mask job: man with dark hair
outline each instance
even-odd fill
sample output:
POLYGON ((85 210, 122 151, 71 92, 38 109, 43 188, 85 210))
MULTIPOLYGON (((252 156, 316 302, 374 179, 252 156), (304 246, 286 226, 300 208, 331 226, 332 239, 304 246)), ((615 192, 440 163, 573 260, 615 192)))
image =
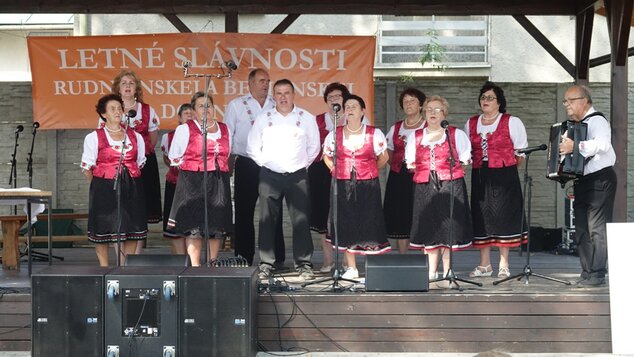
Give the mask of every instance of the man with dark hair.
POLYGON ((275 108, 264 111, 257 117, 248 136, 247 153, 261 168, 259 186, 260 214, 259 234, 260 272, 259 277, 261 281, 269 281, 275 259, 274 248, 275 230, 281 218, 282 199, 286 199, 287 205, 291 220, 293 233, 293 256, 296 268, 302 280, 314 279, 311 260, 313 251, 312 239, 309 228, 308 213, 310 205, 308 191, 307 168, 313 161, 320 151, 318 129, 314 116, 305 110, 294 105, 294 87, 291 81, 282 78, 273 85, 273 95, 276 102, 275 108))
MULTIPOLYGON (((260 167, 247 154, 247 136, 256 118, 261 112, 269 110, 275 107, 275 100, 268 94, 270 83, 269 74, 265 69, 257 68, 249 72, 248 81, 249 93, 232 100, 227 106, 224 122, 229 126, 232 137, 232 154, 235 161, 234 184, 235 220, 234 247, 235 255, 244 257, 252 266, 255 252, 255 238, 254 215, 255 208, 258 197, 258 188, 260 167)), ((275 265, 278 270, 283 267, 285 259, 285 248, 281 220, 277 227, 275 245, 275 265)))
MULTIPOLYGON (((587 87, 579 85, 573 85, 565 93, 563 104, 569 117, 574 121, 588 123, 586 140, 579 142, 579 152, 586 160, 583 176, 574 182, 575 239, 577 244, 582 271, 578 284, 584 286, 598 286, 604 284, 607 271, 607 252, 606 223, 612 221, 613 206, 616 190, 617 179, 613 166, 616 161, 616 156, 611 143, 611 130, 609 122, 602 113, 596 111, 593 106, 590 91, 587 87)), ((561 154, 568 154, 573 152, 574 141, 564 136, 559 148, 561 154)))

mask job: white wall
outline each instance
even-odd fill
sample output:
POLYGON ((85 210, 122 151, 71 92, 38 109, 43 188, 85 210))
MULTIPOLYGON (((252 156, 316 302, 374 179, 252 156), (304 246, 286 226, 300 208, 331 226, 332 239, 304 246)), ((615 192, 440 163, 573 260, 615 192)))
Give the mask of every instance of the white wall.
MULTIPOLYGON (((449 70, 440 75, 450 76, 454 75, 472 77, 489 76, 492 80, 502 82, 569 82, 573 80, 546 51, 510 16, 492 16, 490 31, 490 68, 453 71, 449 70)), ((316 15, 305 15, 299 17, 285 33, 291 34, 348 35, 377 35, 380 16, 316 15)), ((155 33, 174 33, 179 32, 162 15, 148 15, 90 15, 90 34, 97 35, 155 33)), ((0 30, 0 81, 30 81, 26 36, 30 34, 28 30, 0 30)), ((530 19, 570 61, 574 63, 574 48, 575 18, 562 16, 543 17, 531 16, 530 19)), ((239 32, 270 33, 286 15, 239 15, 239 32)), ((194 32, 224 32, 224 15, 180 15, 181 20, 194 32)), ((606 21, 604 17, 596 15, 591 50, 591 58, 610 53, 606 21)), ((610 78, 610 65, 606 64, 590 70, 590 82, 608 82, 610 78)), ((634 70, 629 70, 629 81, 634 83, 634 70)), ((78 33, 80 17, 76 16, 75 33, 78 33)), ((630 36, 630 47, 634 46, 634 36, 630 36)), ((410 70, 403 70, 400 75, 407 75, 410 70)), ((428 73, 429 76, 438 76, 438 73, 428 73)))
MULTIPOLYGON (((572 78, 520 25, 512 16, 492 16, 491 21, 490 32, 491 44, 490 48, 491 76, 492 81, 505 82, 571 82, 572 78)), ((575 37, 575 18, 563 16, 530 16, 529 19, 574 65, 575 37)), ((610 47, 605 16, 595 15, 590 59, 610 53, 610 47)), ((607 64, 590 69, 590 82, 610 82, 610 64, 607 64)), ((628 72, 630 82, 634 81, 634 69, 628 72)), ((628 48, 634 46, 634 39, 631 34, 628 48)), ((629 61, 630 65, 634 63, 634 59, 630 57, 629 61)))

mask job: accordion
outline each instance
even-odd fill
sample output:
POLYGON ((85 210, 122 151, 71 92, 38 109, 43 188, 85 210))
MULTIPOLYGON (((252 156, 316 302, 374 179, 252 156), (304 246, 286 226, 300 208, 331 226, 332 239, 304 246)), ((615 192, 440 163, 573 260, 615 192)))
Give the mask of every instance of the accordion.
POLYGON ((566 121, 552 125, 550 129, 550 136, 548 154, 547 178, 553 180, 560 182, 562 186, 568 181, 573 180, 584 175, 585 158, 579 152, 579 143, 586 140, 587 136, 587 123, 572 121, 566 121), (564 135, 574 142, 572 154, 560 155, 559 150, 559 145, 564 135))

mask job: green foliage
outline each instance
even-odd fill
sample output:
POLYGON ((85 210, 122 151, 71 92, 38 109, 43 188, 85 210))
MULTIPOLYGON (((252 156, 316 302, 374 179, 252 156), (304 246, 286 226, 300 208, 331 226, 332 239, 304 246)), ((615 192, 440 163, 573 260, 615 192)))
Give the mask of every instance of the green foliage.
POLYGON ((448 67, 441 62, 445 59, 445 50, 444 46, 439 43, 438 34, 436 30, 431 29, 426 33, 430 38, 430 43, 424 46, 424 53, 421 57, 419 61, 423 66, 428 63, 434 68, 444 71, 448 67))

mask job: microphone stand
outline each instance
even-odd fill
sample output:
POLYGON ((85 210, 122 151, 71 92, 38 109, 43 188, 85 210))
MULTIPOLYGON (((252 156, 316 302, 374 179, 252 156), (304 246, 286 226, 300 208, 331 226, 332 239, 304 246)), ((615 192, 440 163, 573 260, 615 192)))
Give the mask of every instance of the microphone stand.
POLYGON ((337 166, 337 134, 336 136, 338 117, 338 113, 341 109, 341 107, 337 108, 333 108, 334 113, 333 150, 333 171, 334 175, 331 175, 331 190, 330 205, 331 221, 333 224, 333 229, 335 248, 334 256, 335 266, 332 277, 324 278, 301 284, 301 287, 317 284, 327 281, 332 280, 332 292, 340 292, 344 290, 339 284, 340 279, 341 280, 352 283, 359 283, 359 281, 351 279, 343 278, 340 273, 338 255, 339 257, 338 234, 338 229, 337 225, 338 221, 338 191, 336 174, 337 166))
POLYGON ((532 185, 532 177, 528 175, 528 165, 531 151, 524 152, 525 156, 524 181, 524 197, 525 199, 522 205, 520 220, 520 232, 523 231, 524 209, 525 203, 527 206, 527 219, 526 219, 528 230, 527 236, 526 265, 521 273, 493 282, 493 285, 497 285, 504 282, 517 278, 518 282, 525 276, 526 280, 525 284, 529 284, 529 280, 530 276, 535 276, 543 279, 561 283, 567 285, 571 285, 571 282, 554 278, 533 272, 533 271, 530 265, 530 244, 531 238, 530 229, 531 207, 532 185))
POLYGON ((124 136, 122 144, 121 151, 118 162, 116 172, 113 188, 116 192, 116 213, 117 217, 116 224, 117 229, 116 230, 117 237, 116 246, 117 258, 116 262, 118 267, 121 266, 121 255, 124 254, 121 249, 121 229, 122 223, 121 200, 121 179, 123 165, 123 161, 125 154, 125 146, 128 134, 127 130, 129 126, 130 114, 125 114, 126 120, 126 124, 124 130, 124 136))
MULTIPOLYGON (((449 148, 449 159, 450 183, 449 181, 450 189, 450 203, 449 208, 450 212, 449 217, 450 226, 449 231, 449 268, 447 274, 441 278, 430 280, 430 282, 449 281, 449 289, 457 289, 461 292, 463 290, 458 283, 458 281, 471 284, 478 286, 482 286, 481 283, 468 280, 457 277, 453 269, 453 245, 454 241, 453 232, 453 228, 454 224, 453 219, 454 207, 453 172, 453 168, 456 162, 454 156, 448 123, 444 121, 441 125, 445 128, 445 134, 449 148)), ((440 260, 442 260, 443 253, 441 253, 440 260)))
MULTIPOLYGON (((19 134, 23 129, 23 125, 19 125, 15 131, 15 139, 12 157, 11 162, 11 168, 9 182, 9 186, 13 188, 17 188, 17 163, 16 159, 17 151, 18 144, 19 134)), ((17 205, 13 205, 13 214, 17 216, 17 205)))
MULTIPOLYGON (((32 249, 32 242, 29 246, 28 244, 25 253, 21 253, 21 257, 26 256, 30 259, 37 259, 41 261, 49 261, 52 259, 57 259, 63 262, 64 257, 52 255, 49 250, 49 254, 38 252, 32 249)), ((28 174, 29 186, 31 188, 33 187, 32 182, 33 173, 32 158, 32 154, 34 150, 34 143, 36 135, 37 129, 39 125, 38 121, 33 123, 32 139, 29 152, 27 158, 27 170, 28 174)), ((48 227, 49 231, 53 228, 50 219, 48 227)), ((51 207, 48 207, 48 210, 51 210, 51 207)), ((51 234, 53 232, 48 232, 51 234)))
POLYGON ((27 163, 27 170, 29 183, 29 187, 31 188, 33 187, 32 182, 33 172, 32 159, 32 155, 34 148, 34 143, 36 135, 37 128, 39 125, 39 123, 36 127, 35 123, 34 124, 32 134, 32 139, 29 154, 28 152, 27 163))
MULTIPOLYGON (((208 130, 207 123, 207 111, 209 104, 208 94, 211 86, 211 79, 215 78, 219 79, 224 78, 231 78, 233 70, 237 69, 237 67, 233 61, 224 62, 221 66, 222 74, 190 74, 189 69, 191 66, 191 62, 185 61, 183 65, 185 79, 191 77, 196 78, 205 77, 205 109, 203 115, 203 121, 201 126, 202 136, 202 149, 203 171, 203 183, 202 187, 204 210, 204 226, 203 230, 204 250, 202 253, 202 262, 208 266, 209 231, 208 233, 208 206, 207 187, 208 183, 207 160, 207 134, 208 130), (227 67, 227 72, 223 69, 227 67)), ((216 167, 216 171, 220 168, 216 167)))

